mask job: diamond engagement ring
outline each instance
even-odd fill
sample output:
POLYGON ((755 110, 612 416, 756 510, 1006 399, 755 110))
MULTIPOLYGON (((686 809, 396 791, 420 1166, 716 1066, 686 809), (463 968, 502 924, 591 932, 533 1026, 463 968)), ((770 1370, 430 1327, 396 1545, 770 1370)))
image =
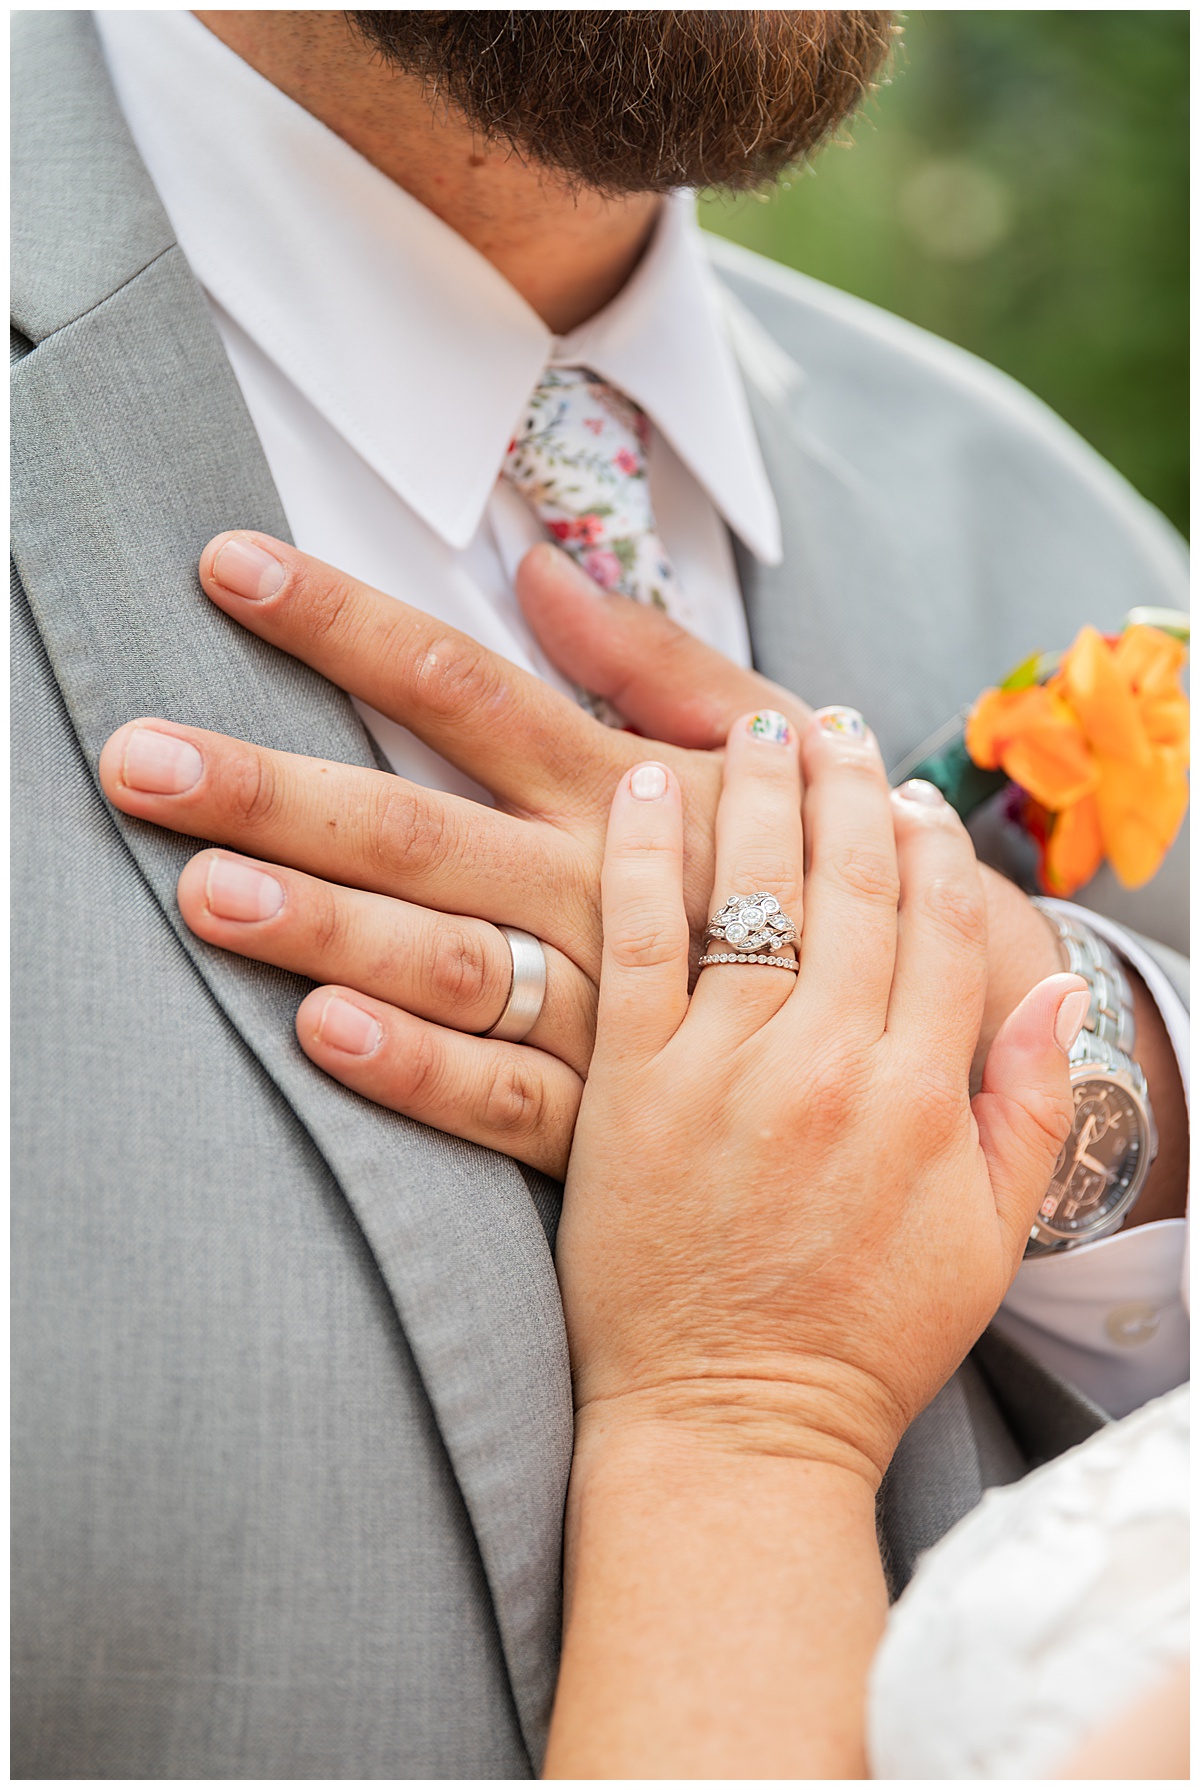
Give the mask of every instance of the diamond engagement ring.
POLYGON ((725 944, 733 949, 707 952, 700 959, 701 968, 711 964, 746 963, 797 971, 798 964, 793 957, 772 955, 796 940, 795 924, 783 911, 777 899, 766 892, 759 891, 751 895, 730 897, 710 921, 706 930, 706 939, 725 944))

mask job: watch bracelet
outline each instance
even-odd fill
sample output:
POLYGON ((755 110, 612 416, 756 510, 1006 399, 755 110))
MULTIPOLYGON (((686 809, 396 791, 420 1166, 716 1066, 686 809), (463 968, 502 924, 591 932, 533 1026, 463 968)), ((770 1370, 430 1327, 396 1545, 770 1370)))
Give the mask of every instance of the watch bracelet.
MULTIPOLYGON (((1146 1149, 1149 1167, 1157 1154, 1158 1137, 1145 1076, 1139 1064, 1095 1034, 1083 1029, 1069 1055, 1073 1082, 1086 1079, 1089 1070, 1105 1072, 1126 1082, 1141 1104, 1147 1124, 1146 1149)), ((1109 1222, 1075 1241, 1051 1240, 1039 1236, 1039 1225, 1035 1222, 1023 1255, 1026 1260, 1066 1252, 1082 1243, 1097 1241, 1118 1231, 1127 1218, 1135 1200, 1118 1211, 1109 1222)))
MULTIPOLYGON (((1090 1069, 1123 1079, 1142 1105, 1148 1126, 1147 1147, 1150 1162, 1157 1152, 1157 1135, 1145 1075, 1131 1055, 1136 1032, 1132 990, 1118 958, 1105 941, 1083 923, 1062 913, 1054 904, 1032 896, 1033 904, 1052 925, 1058 938, 1065 968, 1086 982, 1090 997, 1088 1013, 1068 1057, 1073 1082, 1086 1078, 1090 1069)), ((1026 1259, 1054 1254, 1076 1247, 1072 1242, 1039 1239, 1036 1223, 1025 1251, 1026 1259)), ((1128 1207, 1111 1224, 1078 1241, 1093 1241, 1118 1230, 1128 1214, 1128 1207)))
POLYGON ((1138 1096, 1152 1122, 1146 1078, 1139 1064, 1116 1047, 1097 1035, 1084 1030, 1079 1035, 1069 1055, 1069 1063, 1075 1080, 1075 1070, 1096 1069, 1124 1077, 1138 1096))
POLYGON ((1132 989, 1120 961, 1109 945, 1089 927, 1041 898, 1032 896, 1032 904, 1050 922, 1056 933, 1066 969, 1087 982, 1090 999, 1080 1038, 1091 1034, 1127 1058, 1131 1058, 1135 1040, 1135 1022, 1132 989))

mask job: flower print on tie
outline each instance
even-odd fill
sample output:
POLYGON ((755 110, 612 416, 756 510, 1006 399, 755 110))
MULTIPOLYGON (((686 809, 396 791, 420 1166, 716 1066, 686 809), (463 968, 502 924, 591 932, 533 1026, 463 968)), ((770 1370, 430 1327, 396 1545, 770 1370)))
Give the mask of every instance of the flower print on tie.
POLYGON ((622 393, 586 368, 546 368, 506 456, 502 473, 529 504, 550 535, 599 586, 660 608, 683 622, 687 617, 676 574, 658 536, 650 501, 646 454, 650 427, 644 412, 622 393))

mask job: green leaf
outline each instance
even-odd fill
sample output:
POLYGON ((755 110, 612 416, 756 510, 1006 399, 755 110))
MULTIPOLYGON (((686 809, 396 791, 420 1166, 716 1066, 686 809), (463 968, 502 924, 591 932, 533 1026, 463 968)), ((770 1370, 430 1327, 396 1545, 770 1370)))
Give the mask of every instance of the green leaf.
POLYGON ((1011 671, 999 687, 1004 692, 1016 691, 1034 686, 1039 681, 1038 672, 1042 656, 1040 652, 1036 652, 1011 671))

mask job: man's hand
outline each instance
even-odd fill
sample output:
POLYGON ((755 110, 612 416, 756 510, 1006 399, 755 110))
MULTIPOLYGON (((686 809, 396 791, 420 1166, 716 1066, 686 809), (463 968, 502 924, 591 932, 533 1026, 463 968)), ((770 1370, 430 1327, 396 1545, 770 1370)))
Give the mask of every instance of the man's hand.
MULTIPOLYGON (((402 724, 495 795, 496 810, 414 785, 386 773, 289 755, 164 720, 130 721, 107 741, 99 763, 104 793, 125 813, 236 849, 202 852, 182 872, 178 898, 186 922, 207 941, 330 984, 305 1001, 296 1020, 301 1044, 319 1065, 372 1099, 561 1174, 592 1042, 600 949, 599 876, 608 807, 617 779, 644 754, 635 736, 597 723, 568 699, 451 628, 268 537, 236 534, 210 542, 199 565, 204 590, 226 613, 402 724), (519 925, 545 942, 549 963, 546 1006, 526 1048, 480 1039, 506 1003, 511 959, 497 923, 519 925)), ((702 930, 711 886, 712 830, 721 770, 716 754, 663 748, 683 787, 689 834, 688 903, 693 930, 702 930)), ((783 702, 786 694, 749 674, 750 700, 783 702)), ((804 718, 805 706, 786 697, 792 716, 804 718)), ((570 562, 546 548, 557 570, 570 562)))
MULTIPOLYGON (((230 616, 402 724, 495 795, 494 810, 383 773, 276 752, 167 721, 131 721, 110 738, 100 760, 101 783, 115 806, 140 818, 235 848, 201 853, 183 871, 178 898, 186 923, 209 943, 307 975, 323 985, 303 1003, 296 1022, 301 1045, 320 1066, 367 1097, 561 1175, 591 1048, 600 947, 599 883, 607 809, 620 774, 647 754, 644 739, 600 725, 568 699, 439 621, 264 535, 219 535, 200 558, 203 589, 230 616), (480 1039, 505 1005, 511 960, 497 923, 520 925, 547 945, 548 987, 544 1013, 524 1047, 480 1039)), ((549 544, 529 552, 518 574, 518 595, 534 629, 566 673, 612 702, 638 732, 666 736, 654 749, 680 779, 687 832, 684 894, 694 937, 708 918, 720 744, 733 717, 753 707, 777 709, 802 728, 811 712, 798 697, 728 661, 657 612, 602 593, 549 544)), ((1001 1021, 1033 983, 1059 966, 1048 927, 1013 886, 988 875, 989 918, 1021 946, 994 963, 980 1059, 1001 1021)))

